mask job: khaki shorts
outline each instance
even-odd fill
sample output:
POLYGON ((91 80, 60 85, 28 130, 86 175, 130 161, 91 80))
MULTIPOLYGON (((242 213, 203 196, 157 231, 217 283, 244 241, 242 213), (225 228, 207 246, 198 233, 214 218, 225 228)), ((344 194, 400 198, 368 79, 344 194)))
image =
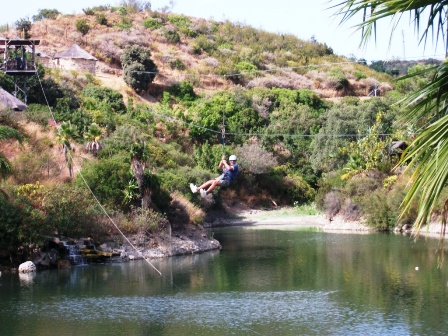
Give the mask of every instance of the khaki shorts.
POLYGON ((226 179, 222 179, 224 180, 220 180, 220 186, 226 187, 229 186, 231 181, 226 179))

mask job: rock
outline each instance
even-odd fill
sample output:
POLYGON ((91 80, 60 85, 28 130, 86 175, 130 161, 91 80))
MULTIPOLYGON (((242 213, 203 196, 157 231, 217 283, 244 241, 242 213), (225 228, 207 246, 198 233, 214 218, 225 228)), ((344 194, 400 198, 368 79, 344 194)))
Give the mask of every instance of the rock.
POLYGON ((29 273, 34 272, 36 271, 36 267, 34 263, 30 261, 23 262, 25 263, 20 264, 19 268, 19 272, 22 273, 29 273))

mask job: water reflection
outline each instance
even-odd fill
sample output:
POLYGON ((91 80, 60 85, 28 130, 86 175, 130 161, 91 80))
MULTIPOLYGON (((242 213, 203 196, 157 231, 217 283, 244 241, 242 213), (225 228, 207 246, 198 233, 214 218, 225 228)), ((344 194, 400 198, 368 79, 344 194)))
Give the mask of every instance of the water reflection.
POLYGON ((28 273, 18 273, 18 275, 20 282, 21 287, 26 288, 31 288, 33 284, 36 274, 35 272, 32 272, 28 273))
POLYGON ((86 334, 97 335, 232 335, 271 334, 288 335, 443 335, 448 328, 448 323, 444 313, 448 307, 447 270, 437 268, 436 241, 414 241, 408 237, 388 235, 340 235, 307 231, 218 229, 214 234, 221 242, 224 249, 201 254, 150 261, 161 271, 163 276, 159 275, 143 261, 115 264, 101 264, 35 273, 30 281, 24 281, 15 274, 0 277, 0 324, 2 333, 12 335, 56 333, 60 335, 86 334), (22 289, 33 287, 31 292, 22 289))

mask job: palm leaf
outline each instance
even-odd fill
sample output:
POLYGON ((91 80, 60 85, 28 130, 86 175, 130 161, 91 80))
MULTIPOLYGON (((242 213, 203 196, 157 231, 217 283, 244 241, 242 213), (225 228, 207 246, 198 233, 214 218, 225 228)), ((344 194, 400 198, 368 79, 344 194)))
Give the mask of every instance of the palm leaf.
POLYGON ((341 16, 340 24, 345 23, 358 15, 363 15, 363 20, 355 26, 362 31, 361 45, 366 45, 373 33, 376 37, 376 22, 385 18, 389 18, 394 22, 391 36, 405 13, 409 13, 410 19, 414 24, 415 31, 419 32, 422 25, 426 25, 420 37, 420 42, 424 41, 425 45, 429 34, 435 37, 436 41, 444 35, 445 29, 448 0, 441 1, 429 0, 349 0, 338 3, 330 8, 339 8, 335 14, 341 16), (426 23, 422 22, 422 14, 428 15, 426 23), (364 15, 367 11, 370 8, 370 15, 364 15))

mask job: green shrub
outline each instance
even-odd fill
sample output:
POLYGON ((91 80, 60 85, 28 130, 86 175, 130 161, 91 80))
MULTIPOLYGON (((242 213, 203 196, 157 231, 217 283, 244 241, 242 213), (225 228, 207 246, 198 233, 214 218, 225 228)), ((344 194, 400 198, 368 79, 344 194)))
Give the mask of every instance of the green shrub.
POLYGON ((90 26, 89 25, 85 19, 77 19, 75 23, 76 30, 82 34, 82 35, 86 35, 89 31, 90 30, 90 26))
POLYGON ((187 27, 189 27, 191 23, 191 21, 188 17, 181 15, 173 14, 169 14, 168 17, 168 21, 178 28, 187 27))
POLYGON ((17 31, 19 31, 22 35, 22 31, 24 36, 21 38, 28 39, 31 37, 30 32, 32 25, 31 20, 30 22, 29 18, 24 18, 17 20, 15 24, 17 31))
POLYGON ((178 83, 173 85, 168 88, 168 92, 173 96, 183 102, 189 102, 194 101, 197 97, 193 89, 193 85, 188 81, 181 81, 178 83))
POLYGON ((367 74, 366 76, 363 72, 359 71, 356 70, 354 73, 355 78, 358 82, 361 79, 367 78, 367 74))
POLYGON ((90 16, 91 16, 95 15, 95 11, 91 8, 85 8, 87 9, 82 9, 85 15, 90 16))
POLYGON ((45 202, 42 208, 47 214, 48 220, 61 235, 77 238, 94 235, 96 238, 99 232, 104 234, 97 224, 98 215, 101 213, 97 203, 86 187, 77 188, 70 184, 61 184, 45 190, 44 195, 45 202))
POLYGON ((166 38, 169 43, 171 43, 175 44, 180 42, 180 37, 177 31, 173 30, 171 30, 165 29, 164 33, 164 37, 166 38))
POLYGON ((286 190, 286 192, 290 199, 290 203, 297 202, 300 204, 309 203, 313 201, 315 197, 316 192, 300 175, 293 173, 289 173, 284 179, 284 183, 286 190))
POLYGON ((15 266, 24 261, 29 259, 30 249, 34 246, 42 246, 48 235, 52 234, 53 226, 44 209, 41 208, 41 204, 34 204, 29 198, 11 193, 12 197, 7 200, 1 192, 0 194, 0 221, 2 229, 0 232, 0 249, 4 249, 10 252, 10 258, 15 266))
POLYGON ((108 103, 114 112, 122 113, 126 112, 126 107, 124 103, 123 96, 119 91, 110 88, 105 86, 101 86, 90 84, 83 89, 82 93, 83 97, 88 98, 93 98, 99 102, 104 101, 108 103))
MULTIPOLYGON (((102 204, 115 208, 123 204, 124 196, 123 192, 128 183, 130 176, 130 167, 129 158, 125 156, 114 156, 114 157, 102 159, 97 162, 86 162, 82 168, 82 175, 93 192, 102 204)), ((77 185, 83 185, 83 181, 78 175, 76 182, 77 185)))
POLYGON ((369 194, 363 204, 363 211, 367 221, 367 225, 372 228, 376 230, 385 231, 393 229, 397 222, 399 212, 399 208, 394 208, 389 204, 387 196, 384 191, 380 189, 373 193, 369 194))
POLYGON ((124 72, 124 79, 127 84, 135 90, 138 91, 146 90, 148 86, 154 79, 158 70, 155 64, 151 59, 151 53, 149 49, 136 45, 126 47, 121 57, 121 61, 124 72))
POLYGON ((171 69, 184 70, 186 69, 186 67, 184 63, 181 60, 177 59, 172 59, 174 60, 170 60, 169 65, 171 69))
POLYGON ((32 18, 34 22, 39 21, 41 21, 45 19, 56 19, 56 17, 60 14, 62 14, 56 9, 39 9, 38 12, 38 14, 33 16, 32 18))
POLYGON ((98 13, 100 14, 96 14, 96 20, 98 24, 102 25, 107 26, 108 22, 108 21, 104 13, 98 13))
POLYGON ((162 24, 158 19, 154 18, 150 18, 152 17, 145 19, 143 22, 143 26, 148 29, 153 30, 159 29, 161 26, 162 28, 162 24))
POLYGON ((169 227, 169 222, 163 214, 156 212, 151 209, 145 209, 134 207, 129 215, 129 220, 122 225, 121 230, 126 234, 133 234, 148 235, 152 233, 157 233, 163 231, 169 227))
POLYGON ((120 23, 114 26, 121 30, 130 30, 132 27, 133 26, 131 18, 126 17, 122 17, 120 23))

